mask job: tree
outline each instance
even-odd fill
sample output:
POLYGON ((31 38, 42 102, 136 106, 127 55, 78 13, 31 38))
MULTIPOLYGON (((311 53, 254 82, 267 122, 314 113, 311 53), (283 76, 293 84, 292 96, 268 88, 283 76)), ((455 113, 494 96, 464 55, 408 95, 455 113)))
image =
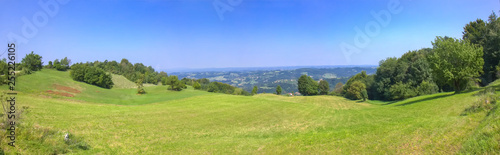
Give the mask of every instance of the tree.
POLYGON ((279 84, 276 88, 276 93, 277 95, 281 95, 282 91, 282 89, 280 85, 279 84))
POLYGON ((200 83, 199 83, 195 81, 193 84, 193 88, 197 90, 201 89, 201 87, 200 83))
POLYGON ((26 55, 22 60, 21 63, 23 64, 23 68, 25 68, 29 70, 30 71, 37 71, 42 69, 42 63, 43 65, 42 58, 40 55, 36 54, 35 55, 33 51, 31 53, 26 55))
POLYGON ((169 91, 170 90, 180 91, 186 87, 184 83, 178 79, 178 77, 174 75, 172 75, 168 77, 165 82, 166 85, 170 85, 169 91))
POLYGON ((67 69, 69 68, 71 61, 71 60, 66 57, 62 59, 61 58, 60 65, 67 69))
POLYGON ((354 100, 365 99, 368 97, 367 94, 363 94, 366 92, 366 85, 360 81, 354 81, 349 87, 346 92, 345 96, 346 98, 354 100))
POLYGON ((329 87, 329 83, 327 81, 323 80, 322 79, 319 83, 319 94, 323 95, 327 95, 330 89, 329 87))
POLYGON ((471 22, 464 27, 463 36, 463 40, 470 40, 471 44, 476 44, 483 47, 483 60, 484 58, 483 73, 484 73, 481 77, 481 81, 484 86, 496 79, 495 74, 496 70, 495 66, 499 63, 500 59, 500 19, 493 11, 492 14, 488 17, 488 21, 486 22, 481 19, 476 20, 471 22))
POLYGON ((342 82, 338 82, 335 86, 334 91, 333 89, 333 93, 336 95, 338 95, 342 94, 343 90, 343 86, 344 86, 342 82))
POLYGON ((146 92, 143 87, 143 79, 145 78, 140 78, 136 81, 137 89, 137 93, 140 94, 145 94, 146 92))
POLYGON ((464 87, 470 79, 476 80, 480 76, 483 71, 482 68, 484 63, 483 58, 483 49, 477 45, 471 43, 467 40, 461 40, 450 38, 437 37, 433 43, 432 42, 434 51, 429 57, 429 60, 434 74, 436 78, 454 87, 455 92, 457 93, 465 89, 464 87))
POLYGON ((258 87, 256 86, 254 86, 252 90, 252 95, 253 95, 257 94, 258 90, 258 87))
POLYGON ((45 67, 50 69, 51 68, 53 68, 53 64, 52 61, 49 61, 47 66, 45 67))
POLYGON ((298 89, 301 94, 305 96, 313 95, 317 95, 318 93, 318 83, 315 81, 310 77, 306 75, 302 75, 298 80, 298 89))
POLYGON ((168 77, 162 77, 161 80, 162 85, 167 85, 168 77))
POLYGON ((8 83, 8 72, 9 72, 7 60, 5 58, 0 61, 0 85, 2 85, 8 83))

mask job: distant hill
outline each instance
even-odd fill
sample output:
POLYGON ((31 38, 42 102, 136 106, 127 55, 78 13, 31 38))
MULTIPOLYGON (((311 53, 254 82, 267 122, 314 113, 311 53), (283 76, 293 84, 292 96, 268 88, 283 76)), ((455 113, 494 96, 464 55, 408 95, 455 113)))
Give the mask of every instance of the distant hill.
MULTIPOLYGON (((188 154, 498 154, 500 138, 500 110, 497 102, 491 110, 482 110, 472 113, 466 113, 478 103, 484 88, 458 94, 451 92, 420 96, 400 101, 385 102, 381 101, 355 101, 336 96, 295 96, 291 97, 268 94, 260 94, 253 96, 231 95, 195 90, 191 87, 181 91, 170 91, 164 86, 145 87, 147 94, 138 95, 135 88, 125 89, 107 89, 72 80, 67 72, 45 69, 16 78, 17 99, 16 110, 24 110, 21 123, 16 125, 16 147, 0 145, 0 154, 156 154, 161 153, 188 154), (68 134, 69 140, 63 138, 68 134)), ((500 92, 500 80, 489 85, 496 91, 497 97, 500 92)), ((11 140, 6 136, 1 136, 0 144, 5 144, 11 140)), ((0 91, 7 92, 8 86, 0 86, 0 91)), ((0 111, 0 116, 6 116, 4 111, 0 111)))
POLYGON ((280 85, 283 89, 283 93, 297 92, 297 80, 301 75, 306 74, 313 77, 314 80, 327 80, 330 84, 330 88, 333 89, 338 82, 346 83, 348 78, 364 70, 369 74, 374 74, 376 71, 376 66, 362 67, 336 67, 326 68, 329 66, 314 66, 318 68, 303 68, 283 70, 270 70, 263 68, 260 70, 238 71, 222 71, 190 72, 179 72, 171 73, 171 75, 176 75, 180 78, 197 78, 195 79, 207 78, 211 81, 216 81, 226 83, 243 89, 250 92, 254 86, 259 86, 259 93, 274 93, 277 85, 280 85))
POLYGON ((366 68, 377 67, 377 65, 323 65, 321 66, 287 66, 267 67, 237 67, 217 68, 177 68, 165 70, 163 71, 170 73, 176 74, 194 72, 219 72, 240 71, 254 71, 273 70, 291 70, 303 68, 319 68, 317 69, 323 68, 321 69, 328 68, 352 68, 357 67, 366 68))

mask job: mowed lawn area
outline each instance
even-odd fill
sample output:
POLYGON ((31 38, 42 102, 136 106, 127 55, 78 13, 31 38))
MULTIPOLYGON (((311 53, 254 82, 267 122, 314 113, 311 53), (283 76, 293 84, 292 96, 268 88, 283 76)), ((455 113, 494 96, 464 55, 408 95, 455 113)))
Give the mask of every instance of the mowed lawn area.
MULTIPOLYGON (((212 93, 195 90, 190 87, 180 92, 168 91, 166 86, 155 86, 145 87, 147 94, 137 96, 135 88, 111 89, 104 89, 71 80, 69 73, 44 69, 33 74, 21 76, 17 80, 18 100, 17 107, 25 107, 16 142, 17 147, 13 148, 3 144, 7 139, 3 138, 1 148, 6 152, 16 152, 26 154, 71 153, 80 154, 411 154, 452 154, 472 151, 465 148, 476 144, 470 140, 479 133, 478 129, 488 112, 480 112, 467 115, 461 114, 477 100, 476 91, 461 94, 443 93, 418 97, 396 102, 360 102, 333 96, 301 96, 289 97, 270 94, 261 94, 253 96, 240 96, 212 93), (64 141, 64 133, 69 133, 86 147, 77 147, 64 141)), ((491 130, 498 132, 498 127, 491 130)), ((6 92, 6 86, 1 87, 6 92)))

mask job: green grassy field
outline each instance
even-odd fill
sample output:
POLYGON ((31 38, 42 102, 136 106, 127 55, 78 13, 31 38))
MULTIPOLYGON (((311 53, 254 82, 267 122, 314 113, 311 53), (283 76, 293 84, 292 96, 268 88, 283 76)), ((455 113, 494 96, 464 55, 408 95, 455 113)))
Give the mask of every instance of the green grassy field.
MULTIPOLYGON (((467 154, 484 153, 497 154, 500 149, 499 140, 500 111, 497 107, 489 112, 485 111, 465 115, 461 114, 477 100, 476 91, 461 94, 443 93, 413 98, 397 102, 360 102, 332 96, 292 97, 263 94, 249 97, 210 93, 189 88, 180 92, 168 91, 165 86, 155 86, 145 87, 147 94, 137 96, 134 88, 127 89, 123 88, 104 89, 71 80, 68 73, 51 70, 43 70, 30 75, 21 76, 17 79, 18 107, 27 106, 17 136, 16 149, 6 145, 7 139, 3 138, 1 148, 8 153, 35 154, 65 153, 86 154, 411 154, 467 154), (64 141, 64 133, 70 133, 75 142, 69 143, 64 141)), ((499 91, 500 82, 493 85, 499 91)), ((6 90, 6 85, 0 89, 6 90)))

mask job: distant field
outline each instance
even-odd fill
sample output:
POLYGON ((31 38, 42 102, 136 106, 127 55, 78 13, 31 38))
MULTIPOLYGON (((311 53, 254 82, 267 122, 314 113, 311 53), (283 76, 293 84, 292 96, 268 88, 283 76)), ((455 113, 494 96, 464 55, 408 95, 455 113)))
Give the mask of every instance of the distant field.
POLYGON ((474 95, 477 91, 462 94, 444 93, 418 97, 393 103, 377 102, 360 102, 332 96, 292 97, 263 94, 249 97, 210 93, 189 88, 180 92, 167 91, 165 86, 153 86, 145 88, 148 93, 144 95, 135 95, 136 88, 120 89, 104 89, 71 80, 68 73, 51 70, 43 70, 30 75, 18 77, 19 105, 29 107, 25 114, 15 149, 2 145, 4 151, 25 154, 73 153, 78 154, 444 154, 467 153, 494 153, 500 149, 498 132, 500 123, 499 110, 495 109, 489 116, 485 111, 469 115, 460 114, 477 99, 474 95), (64 135, 67 131, 89 147, 85 149, 77 147, 68 147, 64 142, 64 135), (492 147, 482 149, 477 147, 488 146, 476 142, 483 139, 492 147), (483 133, 491 134, 493 138, 483 137, 483 133))

